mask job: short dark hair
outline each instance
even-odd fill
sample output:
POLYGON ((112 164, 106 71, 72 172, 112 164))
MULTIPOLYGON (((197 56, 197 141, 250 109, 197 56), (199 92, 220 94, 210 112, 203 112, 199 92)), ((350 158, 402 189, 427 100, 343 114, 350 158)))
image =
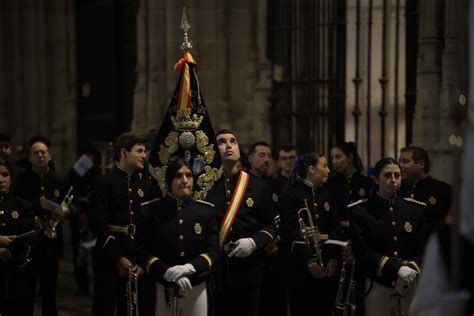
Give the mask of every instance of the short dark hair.
POLYGON ((5 143, 10 143, 11 141, 11 140, 10 136, 4 134, 0 134, 0 142, 5 143))
POLYGON ((216 139, 219 135, 224 134, 232 134, 237 140, 237 137, 235 133, 228 129, 223 129, 219 130, 216 134, 216 139))
POLYGON ((130 151, 134 145, 138 144, 142 144, 145 145, 147 140, 145 135, 131 132, 125 132, 119 136, 115 142, 114 147, 114 160, 119 161, 120 159, 120 150, 123 148, 128 151, 130 151))
POLYGON ((281 146, 278 151, 278 156, 280 151, 288 152, 295 151, 298 155, 298 149, 296 145, 290 144, 285 144, 281 146))
POLYGON ((423 170, 425 173, 429 173, 430 167, 430 161, 428 153, 423 148, 415 146, 408 146, 406 147, 401 149, 401 153, 407 152, 411 152, 413 161, 417 163, 423 162, 424 164, 423 170))
POLYGON ((29 141, 29 149, 31 149, 31 148, 35 143, 40 142, 46 145, 47 148, 48 146, 48 150, 51 146, 51 143, 49 139, 41 135, 36 135, 32 137, 31 137, 29 141))
POLYGON ((173 180, 176 176, 178 172, 182 167, 186 167, 190 170, 194 181, 195 177, 192 167, 183 159, 181 158, 177 158, 179 159, 172 160, 167 166, 165 174, 165 183, 167 187, 169 192, 171 192, 171 185, 173 180))
POLYGON ((309 166, 315 166, 319 163, 319 159, 323 156, 317 153, 308 153, 298 157, 294 167, 295 168, 294 170, 298 176, 304 179, 307 175, 307 170, 309 166))
POLYGON ((395 159, 390 157, 386 157, 384 158, 383 158, 376 163, 374 170, 374 175, 377 179, 378 178, 380 173, 383 169, 385 166, 393 164, 393 165, 397 165, 401 169, 399 162, 395 159))
POLYGON ((258 141, 254 143, 249 147, 248 155, 251 155, 256 152, 256 147, 261 146, 265 147, 270 148, 271 151, 271 146, 267 143, 263 141, 258 141))
POLYGON ((346 156, 348 156, 352 155, 353 159, 352 160, 352 164, 354 168, 358 171, 362 171, 363 167, 362 161, 357 151, 357 147, 355 143, 353 142, 341 142, 332 147, 337 148, 341 150, 346 156))

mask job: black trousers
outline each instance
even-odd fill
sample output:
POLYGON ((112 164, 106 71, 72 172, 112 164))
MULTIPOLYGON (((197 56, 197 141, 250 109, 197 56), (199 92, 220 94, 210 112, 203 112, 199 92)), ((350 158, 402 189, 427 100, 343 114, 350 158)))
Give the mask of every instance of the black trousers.
POLYGON ((24 298, 13 300, 0 300, 0 316, 33 316, 33 297, 30 298, 24 298))
POLYGON ((38 236, 38 246, 35 251, 33 256, 33 260, 36 276, 39 280, 40 293, 41 297, 41 310, 43 316, 57 316, 58 314, 56 299, 57 281, 59 265, 59 262, 62 255, 62 242, 61 237, 51 239, 47 237, 41 232, 38 236))
POLYGON ((265 268, 263 284, 261 289, 260 304, 260 309, 259 316, 287 316, 288 292, 285 280, 285 274, 287 271, 285 264, 284 256, 280 253, 268 258, 265 268))
POLYGON ((226 288, 228 289, 220 290, 215 292, 215 299, 216 305, 215 316, 255 316, 259 315, 260 288, 226 288))
POLYGON ((292 316, 305 316, 310 314, 320 316, 331 316, 333 312, 335 297, 335 292, 337 285, 336 277, 329 278, 315 279, 309 276, 308 279, 301 282, 299 287, 292 286, 289 290, 290 308, 292 316))

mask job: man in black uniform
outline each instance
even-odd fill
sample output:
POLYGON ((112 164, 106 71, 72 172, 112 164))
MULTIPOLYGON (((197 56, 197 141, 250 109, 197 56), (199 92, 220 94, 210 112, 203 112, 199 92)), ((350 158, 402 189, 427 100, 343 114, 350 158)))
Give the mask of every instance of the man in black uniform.
POLYGON ((223 252, 220 266, 216 268, 217 295, 216 300, 217 315, 257 315, 264 263, 264 247, 274 239, 274 228, 272 224, 272 218, 271 199, 265 183, 254 176, 240 170, 240 150, 236 136, 230 130, 220 130, 216 136, 222 160, 224 175, 216 181, 213 187, 208 193, 207 200, 215 205, 219 230, 219 242, 223 252))
MULTIPOLYGON (((278 237, 273 242, 268 245, 266 249, 268 255, 266 261, 261 291, 260 308, 260 315, 271 315, 275 316, 279 315, 286 316, 287 298, 286 290, 284 284, 284 273, 286 272, 284 258, 285 255, 280 252, 277 243, 278 237)), ((271 165, 273 160, 271 147, 267 142, 259 141, 250 146, 248 160, 250 164, 250 168, 249 172, 266 182, 272 195, 273 203, 272 209, 274 219, 279 219, 276 207, 277 198, 275 199, 276 194, 273 190, 277 180, 270 175, 271 171, 271 165)), ((280 195, 282 189, 277 191, 280 195)), ((289 173, 291 173, 291 167, 289 173)))
POLYGON ((146 159, 145 146, 145 137, 129 132, 119 136, 114 146, 114 156, 116 163, 111 172, 100 178, 91 195, 91 212, 89 216, 92 229, 98 240, 93 250, 95 293, 93 308, 93 315, 99 316, 108 315, 114 315, 116 310, 118 315, 126 315, 127 310, 126 289, 126 284, 129 272, 139 276, 143 273, 142 268, 135 264, 133 256, 135 240, 137 214, 141 203, 152 199, 157 195, 156 190, 142 174, 144 164, 146 159))
POLYGON ((272 152, 271 147, 268 143, 261 141, 255 143, 250 147, 248 156, 248 160, 250 164, 250 168, 249 172, 256 176, 260 178, 267 179, 269 176, 270 167, 272 160, 272 152))
POLYGON ((50 211, 43 209, 39 198, 43 197, 54 202, 61 204, 67 192, 67 180, 51 169, 51 155, 49 150, 50 146, 49 140, 41 136, 35 136, 30 141, 30 147, 29 160, 32 166, 27 170, 18 179, 18 183, 14 189, 16 194, 20 197, 28 201, 32 204, 35 215, 35 223, 36 227, 44 231, 38 235, 38 246, 33 255, 34 264, 39 278, 42 301, 41 307, 43 316, 53 316, 57 315, 56 297, 57 279, 60 258, 62 257, 63 251, 63 235, 61 223, 65 215, 69 214, 69 208, 63 205, 61 206, 62 215, 54 214, 50 211))
POLYGON ((424 203, 428 206, 424 209, 425 221, 425 228, 427 231, 427 238, 432 231, 441 226, 443 222, 447 212, 451 206, 452 200, 452 187, 448 184, 433 178, 429 175, 430 165, 430 160, 427 152, 422 148, 414 146, 409 146, 401 150, 399 161, 402 172, 402 186, 399 193, 403 197, 409 197, 424 203))

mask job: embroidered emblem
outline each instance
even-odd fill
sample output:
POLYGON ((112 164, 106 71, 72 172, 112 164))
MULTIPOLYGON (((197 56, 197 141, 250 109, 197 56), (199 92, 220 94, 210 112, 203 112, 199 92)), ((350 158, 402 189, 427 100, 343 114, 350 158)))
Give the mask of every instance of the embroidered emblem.
POLYGON ((412 224, 411 226, 410 222, 405 222, 404 226, 404 230, 405 228, 406 232, 411 233, 412 231, 412 224))
POLYGON ((365 189, 361 188, 360 190, 359 188, 358 194, 361 196, 365 196, 366 194, 366 193, 365 189))
POLYGON ((19 217, 19 213, 17 211, 13 211, 12 210, 11 215, 13 219, 18 219, 19 217))
POLYGON ((324 205, 324 209, 327 211, 331 210, 330 209, 330 204, 327 202, 325 202, 324 205))
POLYGON ((55 189, 53 195, 54 193, 54 195, 57 199, 60 195, 60 191, 57 189, 55 189))
POLYGON ((432 205, 435 205, 437 202, 436 198, 432 196, 431 196, 428 201, 430 201, 428 202, 432 205))
POLYGON ((200 223, 195 223, 194 226, 194 231, 197 235, 201 235, 202 231, 202 225, 201 227, 200 223))
POLYGON ((273 202, 276 202, 274 203, 278 202, 278 196, 275 192, 274 194, 273 192, 272 197, 273 202))
POLYGON ((142 198, 144 197, 144 193, 142 189, 138 189, 137 192, 138 196, 142 198))
POLYGON ((248 198, 247 198, 246 202, 247 206, 251 208, 252 206, 253 208, 254 203, 253 199, 250 197, 248 198))

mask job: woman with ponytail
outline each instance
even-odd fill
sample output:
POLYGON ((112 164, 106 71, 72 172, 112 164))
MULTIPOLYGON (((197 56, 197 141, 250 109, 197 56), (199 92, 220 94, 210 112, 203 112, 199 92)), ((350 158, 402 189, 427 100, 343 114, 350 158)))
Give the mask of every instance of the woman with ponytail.
POLYGON ((289 279, 289 292, 291 315, 295 316, 302 315, 307 315, 312 312, 321 315, 331 315, 331 309, 333 304, 336 284, 335 273, 337 268, 338 248, 330 245, 322 245, 326 239, 339 239, 341 232, 335 207, 323 185, 327 181, 329 174, 326 157, 311 152, 298 158, 288 184, 281 197, 279 207, 281 211, 283 232, 282 233, 283 242, 287 246, 289 265, 288 275, 289 279), (319 258, 313 245, 308 246, 300 232, 299 217, 309 226, 309 215, 320 234, 317 237, 322 260, 319 258), (300 212, 304 208, 309 209, 300 212))

